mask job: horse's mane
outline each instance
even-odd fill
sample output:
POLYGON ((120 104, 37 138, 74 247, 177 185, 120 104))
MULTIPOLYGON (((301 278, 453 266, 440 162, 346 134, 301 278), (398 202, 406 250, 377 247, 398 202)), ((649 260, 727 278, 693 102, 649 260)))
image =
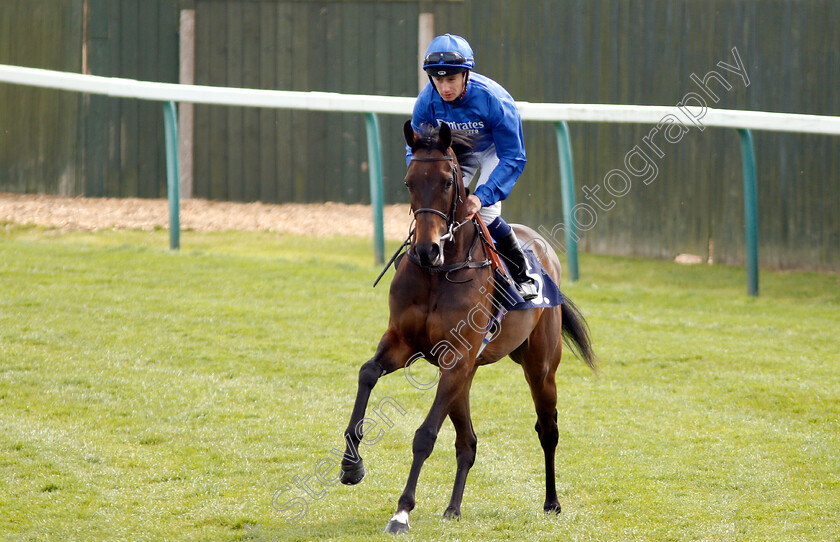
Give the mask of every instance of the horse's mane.
MULTIPOLYGON (((464 130, 451 130, 452 138, 451 146, 460 164, 469 166, 475 161, 474 156, 471 152, 477 143, 477 135, 464 130)), ((447 153, 439 137, 439 130, 431 125, 427 124, 423 124, 418 133, 419 136, 412 147, 412 153, 420 149, 429 151, 436 150, 447 153)))

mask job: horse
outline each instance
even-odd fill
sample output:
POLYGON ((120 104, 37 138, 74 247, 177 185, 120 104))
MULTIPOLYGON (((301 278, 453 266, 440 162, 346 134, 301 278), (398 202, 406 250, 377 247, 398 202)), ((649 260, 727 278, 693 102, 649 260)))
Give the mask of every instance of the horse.
MULTIPOLYGON (((354 485, 366 476, 358 445, 364 437, 362 426, 372 389, 381 377, 406 367, 421 357, 439 367, 439 380, 431 409, 415 434, 412 447, 413 459, 406 485, 385 533, 403 533, 409 531, 409 514, 415 507, 415 491, 423 463, 431 454, 444 420, 448 415, 456 431, 455 452, 457 466, 453 490, 443 517, 458 519, 467 476, 475 460, 477 440, 471 419, 469 396, 474 375, 480 366, 491 364, 507 356, 522 367, 537 413, 536 431, 545 456, 546 486, 544 509, 548 514, 561 512, 555 485, 555 452, 559 437, 557 421, 555 373, 561 359, 564 341, 593 371, 597 370, 587 322, 568 296, 560 306, 508 311, 492 340, 482 348, 485 332, 492 320, 497 286, 491 267, 492 241, 485 244, 476 217, 468 217, 463 203, 467 196, 459 162, 473 145, 469 136, 442 123, 438 130, 430 127, 417 134, 406 121, 403 135, 412 152, 404 182, 409 192, 414 228, 406 241, 407 251, 399 262, 389 292, 390 319, 373 357, 359 369, 357 396, 345 434, 346 448, 339 475, 342 484, 354 485)), ((559 286, 562 266, 553 250, 544 250, 538 258, 559 286)), ((517 237, 528 245, 547 247, 537 232, 520 225, 512 225, 517 237)))

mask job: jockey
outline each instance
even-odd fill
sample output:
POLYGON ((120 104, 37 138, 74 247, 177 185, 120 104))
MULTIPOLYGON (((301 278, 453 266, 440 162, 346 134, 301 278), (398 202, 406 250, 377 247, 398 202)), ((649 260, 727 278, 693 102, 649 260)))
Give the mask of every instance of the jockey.
MULTIPOLYGON (((429 76, 430 84, 425 86, 416 100, 411 123, 416 132, 424 124, 439 126, 441 122, 447 122, 452 129, 470 132, 476 136, 476 145, 472 152, 475 165, 461 165, 465 186, 469 186, 478 170, 479 174, 473 194, 469 195, 465 204, 470 217, 477 212, 487 226, 500 254, 506 258, 519 293, 526 300, 536 297, 537 290, 533 280, 526 273, 525 257, 511 228, 501 217, 501 201, 508 197, 525 166, 526 160, 521 119, 513 99, 503 87, 488 77, 471 72, 475 64, 473 52, 468 42, 460 36, 446 34, 433 39, 426 52, 423 68, 429 76)), ((411 149, 407 148, 407 160, 411 159, 411 149)))

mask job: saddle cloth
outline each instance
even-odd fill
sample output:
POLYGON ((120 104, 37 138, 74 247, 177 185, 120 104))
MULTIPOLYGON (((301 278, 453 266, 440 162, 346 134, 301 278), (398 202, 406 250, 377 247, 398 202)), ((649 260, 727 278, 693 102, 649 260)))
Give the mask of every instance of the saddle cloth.
MULTIPOLYGON (((527 275, 533 279, 536 285, 538 294, 535 298, 526 301, 519 294, 509 278, 510 273, 504 274, 498 269, 494 267, 494 277, 496 293, 494 303, 497 308, 493 317, 489 322, 477 355, 480 355, 501 329, 501 323, 504 316, 508 311, 536 308, 548 308, 563 304, 563 297, 558 286, 539 261, 532 249, 523 247, 527 269, 527 275)), ((507 262, 502 260, 506 270, 507 262)))
MULTIPOLYGON (((494 246, 485 249, 494 271, 494 278, 496 293, 496 304, 505 311, 553 307, 563 303, 563 298, 559 288, 542 265, 532 249, 527 247, 517 238, 526 260, 527 275, 533 279, 537 287, 538 295, 533 299, 525 301, 517 291, 510 278, 512 274, 509 269, 508 262, 496 251, 494 246)), ((475 220, 482 234, 481 238, 485 245, 493 243, 490 233, 480 216, 476 215, 475 220)))
MULTIPOLYGON (((563 303, 563 296, 553 279, 542 265, 531 248, 525 248, 520 240, 520 244, 523 248, 527 269, 527 275, 534 280, 538 294, 535 298, 526 301, 521 297, 512 283, 497 270, 495 270, 495 284, 497 291, 498 300, 505 311, 555 307, 563 303)), ((510 275, 507 262, 502 258, 503 265, 510 275)))

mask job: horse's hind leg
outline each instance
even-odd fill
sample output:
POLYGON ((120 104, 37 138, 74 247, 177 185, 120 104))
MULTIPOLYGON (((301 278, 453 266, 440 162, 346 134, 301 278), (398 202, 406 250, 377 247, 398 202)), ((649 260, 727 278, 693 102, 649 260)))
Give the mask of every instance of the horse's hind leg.
POLYGON ((470 386, 476 369, 474 368, 459 397, 454 404, 449 414, 456 431, 456 439, 455 443, 457 468, 453 490, 450 502, 444 513, 444 517, 459 519, 461 515, 460 508, 468 473, 475 461, 477 446, 477 438, 471 420, 469 401, 470 386))
POLYGON ((537 415, 537 421, 535 426, 545 457, 546 481, 546 495, 544 505, 544 511, 559 513, 561 508, 556 492, 555 473, 555 455, 559 437, 556 406, 557 402, 555 374, 561 355, 561 347, 559 342, 554 346, 543 348, 532 340, 528 350, 521 357, 521 361, 531 392, 537 415))

